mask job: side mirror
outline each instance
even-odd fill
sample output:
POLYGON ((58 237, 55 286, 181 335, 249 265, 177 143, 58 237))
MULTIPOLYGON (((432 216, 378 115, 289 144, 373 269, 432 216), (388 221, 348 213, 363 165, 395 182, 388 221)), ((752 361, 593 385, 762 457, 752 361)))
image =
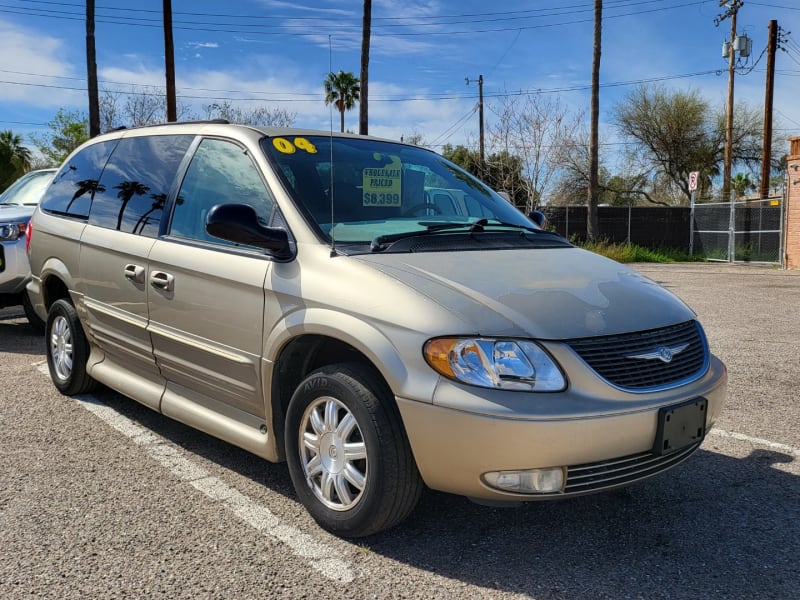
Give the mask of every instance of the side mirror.
POLYGON ((545 228, 547 223, 547 219, 544 213, 538 210, 534 210, 528 213, 528 218, 538 226, 543 229, 545 228))
POLYGON ((209 212, 206 219, 206 231, 211 235, 234 243, 253 246, 264 249, 278 259, 286 259, 292 256, 289 243, 288 233, 282 229, 264 227, 259 222, 256 212, 251 206, 243 204, 223 204, 214 206, 209 212))

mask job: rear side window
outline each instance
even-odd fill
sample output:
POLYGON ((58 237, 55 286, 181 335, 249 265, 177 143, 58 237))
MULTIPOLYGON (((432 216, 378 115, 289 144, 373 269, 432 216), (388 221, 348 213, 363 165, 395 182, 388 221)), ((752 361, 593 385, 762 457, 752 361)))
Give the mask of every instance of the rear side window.
POLYGON ((108 161, 96 190, 89 220, 91 225, 157 238, 164 207, 181 161, 194 138, 192 135, 169 135, 122 138, 108 161))
POLYGON ((93 194, 98 188, 100 175, 107 160, 117 143, 117 139, 89 145, 72 157, 62 166, 41 202, 41 209, 47 212, 84 219, 88 219, 93 194))

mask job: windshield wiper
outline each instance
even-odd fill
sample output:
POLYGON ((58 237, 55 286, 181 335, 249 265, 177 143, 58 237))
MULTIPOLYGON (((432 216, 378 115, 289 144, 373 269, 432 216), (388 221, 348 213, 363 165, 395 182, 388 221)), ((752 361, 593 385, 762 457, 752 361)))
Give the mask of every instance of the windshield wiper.
POLYGON ((392 243, 404 239, 452 231, 458 229, 465 229, 470 233, 475 233, 484 232, 487 227, 493 227, 512 228, 526 232, 530 232, 537 233, 543 231, 532 226, 530 227, 524 225, 507 223, 500 221, 489 223, 488 218, 482 218, 472 223, 433 223, 429 225, 424 229, 377 236, 372 241, 369 249, 373 252, 378 252, 386 249, 392 243))

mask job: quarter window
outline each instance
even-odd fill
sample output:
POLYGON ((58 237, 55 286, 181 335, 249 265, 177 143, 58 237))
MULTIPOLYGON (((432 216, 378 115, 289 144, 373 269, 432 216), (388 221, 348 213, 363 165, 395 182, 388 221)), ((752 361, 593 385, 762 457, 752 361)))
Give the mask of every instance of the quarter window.
POLYGON ((108 161, 96 190, 89 220, 90 224, 149 237, 157 237, 162 214, 180 163, 194 138, 190 135, 169 135, 122 138, 108 161))
POLYGON ((117 139, 91 145, 86 147, 69 159, 59 170, 41 202, 42 211, 83 219, 88 219, 93 195, 98 188, 101 173, 110 155, 117 143, 117 139))
POLYGON ((170 235, 181 238, 227 245, 237 245, 207 234, 205 226, 207 214, 216 205, 230 203, 247 204, 254 208, 262 224, 266 226, 270 225, 274 208, 274 202, 265 185, 256 166, 242 147, 229 141, 209 138, 202 141, 192 159, 183 181, 174 207, 170 230, 170 235))

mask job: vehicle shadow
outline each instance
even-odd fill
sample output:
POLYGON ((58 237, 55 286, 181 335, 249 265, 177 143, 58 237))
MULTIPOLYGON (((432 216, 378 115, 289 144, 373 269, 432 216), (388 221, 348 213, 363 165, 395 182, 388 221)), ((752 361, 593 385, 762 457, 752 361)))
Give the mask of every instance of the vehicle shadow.
MULTIPOLYGON (((484 588, 489 593, 527 594, 537 598, 793 598, 797 591, 797 558, 800 547, 800 478, 780 468, 798 459, 783 453, 758 449, 741 459, 713 451, 714 438, 709 438, 699 452, 672 472, 621 490, 562 501, 527 503, 518 508, 489 508, 449 494, 426 491, 417 509, 404 524, 377 536, 345 542, 364 553, 385 557, 409 567, 484 588)), ((289 498, 296 499, 285 465, 272 465, 244 451, 181 425, 108 391, 97 395, 103 402, 189 451, 289 498)))
POLYGON ((28 322, 21 308, 14 307, 0 310, 0 353, 6 353, 40 355, 44 357, 45 347, 44 337, 42 333, 36 331, 28 322))

